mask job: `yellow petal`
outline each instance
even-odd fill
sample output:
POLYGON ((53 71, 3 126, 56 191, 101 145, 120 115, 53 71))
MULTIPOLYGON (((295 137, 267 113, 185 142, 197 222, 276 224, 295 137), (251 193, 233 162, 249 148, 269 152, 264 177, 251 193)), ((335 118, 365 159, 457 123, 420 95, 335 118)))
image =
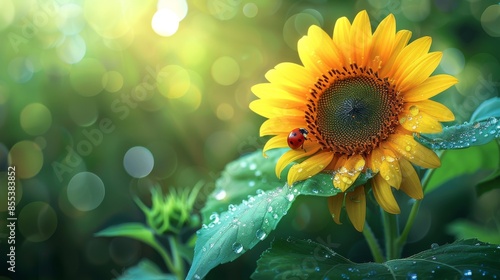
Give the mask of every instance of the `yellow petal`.
POLYGON ((413 136, 407 135, 394 134, 389 136, 387 140, 384 144, 393 150, 401 155, 406 159, 422 167, 427 168, 435 168, 440 166, 440 161, 436 154, 431 150, 420 144, 414 140, 413 136))
POLYGON ((312 78, 311 73, 301 66, 296 64, 290 63, 282 63, 277 65, 274 69, 269 70, 265 75, 266 79, 272 83, 287 87, 293 89, 304 91, 308 91, 310 85, 316 81, 312 78))
POLYGON ((430 77, 417 86, 403 93, 404 98, 406 102, 412 102, 424 100, 428 99, 442 92, 458 82, 456 78, 449 75, 441 74, 430 77))
POLYGON ((298 53, 301 61, 306 69, 315 77, 319 77, 331 69, 321 60, 321 55, 317 53, 321 47, 316 45, 317 43, 314 39, 308 36, 303 36, 298 42, 298 53))
POLYGON ((252 101, 249 105, 249 108, 256 113, 266 118, 270 118, 284 116, 292 116, 303 115, 306 108, 303 104, 284 99, 260 99, 252 101), (293 108, 285 108, 289 106, 293 108))
POLYGON ((270 150, 271 149, 288 147, 287 138, 288 140, 288 134, 282 134, 275 136, 268 140, 264 146, 263 149, 263 156, 267 158, 266 151, 270 150))
POLYGON ((399 122, 406 130, 419 133, 438 133, 442 131, 442 126, 440 122, 435 119, 435 118, 420 110, 420 106, 414 105, 408 106, 410 104, 405 104, 408 109, 404 110, 399 116, 399 122))
POLYGON ((283 78, 292 81, 301 87, 306 88, 310 87, 314 83, 316 79, 306 68, 300 65, 294 63, 290 63, 284 62, 286 63, 281 63, 275 66, 276 71, 277 69, 277 74, 283 76, 283 78))
POLYGON ((430 47, 432 40, 430 37, 426 36, 417 39, 406 46, 401 51, 394 62, 393 69, 389 73, 390 76, 395 77, 400 77, 402 71, 404 71, 418 59, 427 53, 430 47))
POLYGON ((415 199, 423 199, 423 192, 420 180, 414 168, 411 163, 404 159, 400 159, 400 164, 402 175, 402 180, 400 188, 403 191, 409 196, 415 199))
MULTIPOLYGON (((283 170, 292 162, 300 159, 306 157, 310 156, 316 153, 320 148, 318 144, 312 141, 306 141, 304 144, 304 149, 290 150, 284 153, 280 158, 277 163, 275 167, 276 176, 281 179, 281 174, 283 170)), ((286 145, 288 146, 288 142, 286 145)))
POLYGON ((400 209, 393 195, 391 187, 380 175, 376 175, 373 180, 374 185, 372 188, 373 193, 375 198, 381 207, 387 212, 393 214, 400 214, 400 209))
POLYGON ((316 25, 312 25, 308 31, 308 37, 312 43, 314 47, 314 51, 316 63, 324 64, 318 69, 326 69, 327 71, 331 69, 341 68, 342 64, 340 62, 340 56, 339 52, 334 45, 332 40, 325 31, 316 25))
POLYGON ((351 222, 358 232, 362 232, 364 226, 366 214, 366 199, 365 195, 364 186, 358 186, 352 191, 346 192, 345 197, 345 205, 348 216, 351 222))
POLYGON ((305 120, 303 116, 285 116, 283 117, 279 117, 271 118, 267 120, 261 125, 260 130, 260 136, 271 135, 283 134, 288 133, 294 129, 302 127, 307 127, 305 120))
POLYGON ((308 178, 315 175, 323 170, 329 164, 333 157, 333 152, 320 152, 308 158, 302 162, 298 164, 293 165, 290 169, 288 173, 288 184, 290 187, 294 183, 308 178))
MULTIPOLYGON (((410 38, 412 33, 410 31, 406 30, 401 30, 396 33, 396 34, 393 47, 390 53, 390 56, 387 61, 382 61, 382 68, 380 71, 380 76, 382 77, 386 77, 393 69, 393 67, 396 60, 400 53, 404 48, 408 42, 410 38)), ((394 68, 398 68, 397 64, 394 68)))
POLYGON ((370 21, 367 12, 364 10, 357 14, 353 22, 352 27, 350 31, 351 40, 354 44, 351 48, 352 52, 352 56, 353 62, 357 64, 360 68, 366 65, 369 58, 369 53, 371 49, 371 45, 372 35, 370 21))
POLYGON ((333 40, 334 44, 341 54, 341 61, 343 65, 349 65, 351 61, 351 53, 350 48, 351 50, 350 33, 351 25, 349 21, 346 17, 342 17, 337 20, 334 27, 333 36, 333 40))
POLYGON ((335 187, 340 189, 343 192, 347 190, 354 182, 357 178, 365 166, 365 162, 364 158, 360 155, 356 154, 347 159, 344 165, 339 169, 337 171, 333 180, 333 183, 335 187))
POLYGON ((433 52, 420 58, 415 60, 415 61, 402 71, 400 73, 400 77, 395 73, 394 77, 398 86, 399 90, 403 92, 415 87, 425 81, 434 71, 439 64, 441 60, 442 56, 442 52, 433 52))
POLYGON ((438 102, 431 100, 423 100, 421 101, 413 102, 409 102, 407 103, 409 107, 413 106, 414 105, 418 107, 422 111, 435 118, 439 121, 445 122, 449 121, 453 121, 455 118, 453 112, 444 105, 438 102))
POLYGON ((287 99, 298 102, 304 103, 306 100, 305 95, 303 91, 298 92, 296 91, 287 91, 278 85, 276 85, 269 83, 263 83, 252 86, 251 91, 258 97, 262 99, 274 98, 277 99, 287 99))
POLYGON ((378 26, 373 35, 372 42, 372 50, 371 54, 372 60, 368 66, 374 70, 378 70, 381 66, 383 62, 384 64, 389 58, 394 44, 396 31, 396 24, 394 16, 390 13, 378 26))
POLYGON ((343 204, 344 200, 344 193, 338 193, 337 195, 328 197, 328 207, 330 212, 333 219, 337 224, 341 224, 340 219, 341 208, 343 204))
POLYGON ((399 189, 401 183, 402 177, 398 160, 395 154, 390 150, 386 149, 383 151, 385 157, 380 167, 380 176, 389 183, 389 185, 398 189, 399 189))
POLYGON ((379 172, 383 157, 384 156, 380 148, 377 148, 373 150, 372 151, 368 157, 369 158, 368 163, 368 168, 369 168, 375 173, 379 172))

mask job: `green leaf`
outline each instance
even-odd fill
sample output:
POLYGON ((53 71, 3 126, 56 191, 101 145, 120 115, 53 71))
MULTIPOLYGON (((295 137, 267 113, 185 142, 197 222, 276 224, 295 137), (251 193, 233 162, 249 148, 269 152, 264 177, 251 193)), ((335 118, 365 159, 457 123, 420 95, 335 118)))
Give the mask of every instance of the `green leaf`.
POLYGON ((470 119, 471 122, 485 120, 491 117, 492 116, 500 117, 500 97, 495 97, 484 101, 477 107, 470 119))
POLYGON ((483 241, 491 243, 500 244, 500 228, 497 228, 496 230, 488 228, 484 225, 479 225, 467 220, 459 220, 451 223, 447 228, 448 233, 455 236, 457 239, 472 238, 477 238, 483 241))
POLYGON ((492 279, 500 276, 500 246, 480 242, 474 239, 459 241, 452 244, 440 246, 435 245, 430 249, 404 259, 391 260, 384 263, 355 263, 337 254, 329 248, 319 243, 289 238, 288 240, 278 240, 273 243, 271 249, 267 250, 258 261, 258 266, 251 279, 306 279, 310 280, 339 279, 470 279, 477 277, 492 279))
POLYGON ((415 136, 415 140, 416 140, 425 146, 434 150, 445 150, 466 148, 485 144, 490 142, 496 138, 500 138, 500 116, 494 117, 492 116, 485 120, 484 119, 480 121, 444 127, 442 133, 430 134, 420 134, 420 136, 415 136))
MULTIPOLYGON (((210 216, 215 213, 219 213, 226 210, 229 205, 236 205, 254 195, 257 190, 269 191, 286 184, 286 171, 283 179, 278 179, 275 174, 275 166, 278 160, 287 149, 275 149, 267 152, 267 158, 263 158, 262 151, 258 151, 240 158, 227 165, 220 178, 216 181, 216 185, 214 190, 207 200, 206 204, 202 210, 203 220, 204 223, 210 223, 210 216)), ((321 173, 307 180, 294 184, 293 188, 300 188, 301 194, 320 196, 333 196, 339 191, 332 187, 332 173, 321 173)), ((365 173, 361 173, 353 186, 357 186, 365 183, 375 175, 369 170, 365 173)))
POLYGON ((175 276, 171 274, 163 274, 161 270, 157 267, 155 263, 147 259, 143 259, 135 266, 128 268, 119 278, 118 276, 118 280, 128 280, 132 279, 143 280, 178 280, 175 276))
POLYGON ((434 170, 428 182, 426 193, 428 193, 444 185, 452 179, 460 178, 459 182, 454 183, 467 184, 467 186, 476 185, 490 178, 498 169, 500 165, 500 150, 498 145, 495 141, 488 144, 461 150, 452 150, 444 152, 441 158, 441 167, 434 170))
POLYGON ((494 175, 496 175, 496 177, 490 180, 485 181, 481 183, 476 187, 477 195, 480 196, 487 192, 491 190, 500 188, 500 173, 499 175, 500 167, 494 175))
POLYGON ((142 224, 138 223, 127 223, 109 227, 95 234, 95 236, 100 237, 115 237, 119 236, 132 238, 138 240, 147 244, 153 248, 165 259, 167 258, 165 249, 156 241, 153 231, 142 224))
POLYGON ((206 203, 202 210, 203 223, 210 223, 209 217, 214 213, 219 213, 226 210, 229 204, 239 204, 250 196, 255 195, 256 190, 259 189, 266 191, 274 189, 279 186, 284 186, 285 179, 279 180, 275 174, 275 165, 280 156, 284 153, 285 149, 275 149, 267 152, 268 158, 266 158, 262 155, 262 151, 257 151, 242 157, 228 164, 215 184, 215 189, 207 199, 206 203))
MULTIPOLYGON (((217 182, 216 189, 209 199, 208 206, 202 210, 208 218, 205 225, 197 232, 198 238, 195 247, 195 255, 187 279, 199 279, 205 276, 211 269, 220 264, 234 260, 268 236, 271 231, 275 229, 278 223, 287 212, 291 205, 298 195, 333 196, 341 191, 332 186, 332 173, 320 173, 306 180, 296 183, 290 187, 284 182, 277 179, 274 173, 274 168, 277 161, 282 154, 282 151, 268 152, 269 157, 263 159, 261 150, 247 156, 243 157, 228 165, 221 178, 217 182), (225 211, 218 215, 222 207, 226 207, 225 211), (224 196, 220 195, 222 191, 224 196)), ((363 184, 375 175, 370 171, 360 174, 353 186, 363 184)))

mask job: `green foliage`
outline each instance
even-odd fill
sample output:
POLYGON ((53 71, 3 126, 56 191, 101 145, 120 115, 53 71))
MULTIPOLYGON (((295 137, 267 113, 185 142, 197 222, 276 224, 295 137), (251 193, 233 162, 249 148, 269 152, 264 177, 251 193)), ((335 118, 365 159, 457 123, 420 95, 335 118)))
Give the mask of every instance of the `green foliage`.
POLYGON ((500 225, 498 225, 496 230, 465 220, 457 220, 450 224, 447 229, 448 233, 454 235, 457 239, 461 239, 476 238, 485 242, 500 244, 500 225))
POLYGON ((497 173, 500 167, 500 147, 495 141, 487 144, 466 149, 445 151, 441 158, 441 167, 434 170, 427 184, 426 194, 449 182, 453 183, 456 187, 460 187, 457 184, 464 186, 473 186, 486 181, 493 179, 492 177, 497 173), (450 180, 460 178, 460 180, 450 180))
POLYGON ((162 256, 165 254, 165 250, 163 248, 156 240, 154 236, 154 232, 148 228, 144 225, 139 223, 127 223, 109 227, 103 230, 96 233, 95 236, 102 237, 115 237, 119 236, 123 237, 127 237, 135 239, 145 243, 152 247, 159 252, 162 256))
MULTIPOLYGON (((292 188, 274 175, 274 167, 278 158, 282 155, 282 151, 268 152, 269 158, 263 158, 260 150, 228 164, 222 176, 217 182, 215 191, 209 198, 205 207, 202 211, 208 218, 209 223, 197 232, 198 238, 195 248, 194 260, 187 279, 198 279, 204 277, 211 269, 220 264, 234 260, 268 236, 271 231, 275 229, 278 223, 287 212, 291 205, 298 195, 330 196, 336 195, 340 191, 332 186, 332 174, 321 173, 304 181, 295 183, 292 188), (226 208, 228 209, 220 214, 216 210, 226 208)), ((355 186, 365 183, 370 178, 374 176, 373 172, 362 173, 354 185, 355 186)))
POLYGON ((143 259, 135 266, 128 268, 117 280, 128 280, 132 279, 137 280, 178 280, 175 276, 171 274, 163 274, 161 270, 157 267, 155 263, 147 259, 143 259))
POLYGON ((308 279, 312 280, 337 279, 445 279, 469 279, 480 276, 490 278, 500 277, 500 246, 480 242, 475 239, 465 240, 446 245, 440 246, 433 244, 432 248, 407 258, 391 260, 383 263, 355 263, 340 255, 324 245, 308 240, 297 240, 290 238, 286 240, 277 240, 273 242, 272 248, 265 252, 259 260, 257 269, 251 277, 256 280, 285 279, 308 279))

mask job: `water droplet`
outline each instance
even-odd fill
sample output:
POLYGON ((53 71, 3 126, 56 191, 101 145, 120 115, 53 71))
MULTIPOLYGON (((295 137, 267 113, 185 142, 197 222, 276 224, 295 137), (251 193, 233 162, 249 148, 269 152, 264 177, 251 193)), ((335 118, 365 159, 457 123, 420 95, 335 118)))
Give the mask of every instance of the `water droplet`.
POLYGON ((418 278, 417 274, 413 272, 409 272, 407 275, 407 278, 406 279, 410 280, 414 280, 418 279, 418 278))
POLYGON ((250 171, 251 170, 255 170, 257 167, 258 166, 254 163, 251 163, 249 166, 250 171))
POLYGON ((209 218, 212 222, 213 223, 218 224, 219 222, 219 217, 218 213, 212 213, 209 217, 209 218))
POLYGON ((228 209, 229 211, 234 212, 237 208, 235 205, 231 204, 229 204, 228 209))
POLYGON ((267 236, 266 232, 262 231, 264 230, 258 229, 256 232, 256 237, 260 240, 266 239, 264 238, 267 236))
POLYGON ((292 202, 293 201, 295 197, 294 194, 290 193, 291 194, 287 194, 287 196, 286 196, 288 201, 292 202))
POLYGON ((318 194, 319 192, 319 190, 315 188, 313 189, 312 190, 312 191, 314 194, 318 194))
POLYGON ((273 207, 271 206, 269 206, 267 210, 268 212, 272 212, 273 211, 273 207))
POLYGON ((431 245, 431 249, 435 249, 439 248, 439 245, 436 243, 432 243, 431 245))
POLYGON ((256 172, 255 170, 255 176, 258 177, 262 175, 262 171, 261 170, 257 170, 256 172))
POLYGON ((315 267, 315 271, 318 272, 320 271, 320 267, 315 267))
POLYGON ((411 106, 410 106, 409 110, 412 115, 415 116, 419 114, 419 108, 417 106, 413 105, 411 106))
POLYGON ((301 173, 303 170, 303 168, 299 168, 297 171, 297 173, 301 173))
POLYGON ((240 166, 241 168, 245 168, 247 165, 248 164, 244 161, 242 161, 241 163, 240 161, 240 166))
POLYGON ((236 242, 232 244, 232 248, 234 252, 238 254, 242 252, 243 250, 243 245, 240 243, 236 242))
POLYGON ((261 189, 258 189, 256 192, 256 194, 259 196, 261 196, 266 193, 261 189))
POLYGON ((399 119, 400 124, 404 124, 406 121, 406 117, 403 117, 399 119))
POLYGON ((255 181, 251 180, 253 181, 249 181, 248 184, 249 187, 254 187, 255 185, 255 181))
POLYGON ((274 213, 273 216, 274 219, 278 219, 279 218, 278 214, 274 213))
POLYGON ((219 190, 214 196, 216 200, 221 200, 225 198, 227 194, 225 190, 219 190))
POLYGON ((469 269, 465 270, 463 272, 464 277, 465 276, 472 276, 472 271, 469 269))
POLYGON ((197 274, 195 274, 194 277, 194 279, 199 280, 202 278, 197 274))
POLYGON ((411 151, 411 146, 407 145, 405 148, 405 149, 407 152, 411 151))

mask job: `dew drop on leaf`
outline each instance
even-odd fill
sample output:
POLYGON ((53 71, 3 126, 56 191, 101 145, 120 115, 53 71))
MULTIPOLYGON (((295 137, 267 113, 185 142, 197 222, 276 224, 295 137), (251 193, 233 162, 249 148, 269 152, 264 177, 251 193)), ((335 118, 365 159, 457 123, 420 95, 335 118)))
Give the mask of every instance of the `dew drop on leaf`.
POLYGON ((431 249, 435 249, 439 248, 439 245, 436 243, 432 243, 431 245, 431 249))
POLYGON ((258 229, 256 232, 256 237, 260 240, 266 239, 264 238, 267 236, 266 232, 262 231, 264 230, 258 229))
POLYGON ((414 280, 418 279, 418 278, 417 274, 413 272, 409 272, 407 275, 407 278, 406 279, 410 280, 414 280))
POLYGON ((243 250, 243 245, 241 243, 235 242, 234 244, 233 242, 232 248, 234 252, 238 254, 242 252, 243 250))

